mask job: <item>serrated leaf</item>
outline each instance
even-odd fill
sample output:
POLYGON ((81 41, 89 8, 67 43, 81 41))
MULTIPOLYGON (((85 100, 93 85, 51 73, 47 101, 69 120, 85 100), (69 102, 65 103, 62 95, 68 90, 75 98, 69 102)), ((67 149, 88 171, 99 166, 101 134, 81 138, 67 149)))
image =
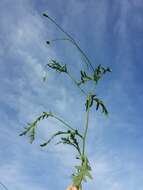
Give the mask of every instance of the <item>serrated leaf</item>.
POLYGON ((55 137, 60 135, 67 134, 69 132, 59 131, 55 133, 54 133, 49 140, 39 146, 43 147, 47 146, 55 137))
POLYGON ((52 116, 52 113, 50 112, 43 112, 42 115, 41 115, 38 117, 37 118, 34 122, 30 123, 28 123, 28 127, 26 127, 24 131, 22 133, 21 132, 19 136, 23 136, 29 134, 30 139, 30 143, 34 143, 33 142, 35 139, 35 130, 37 126, 38 122, 39 122, 44 119, 50 117, 48 116, 52 116))
POLYGON ((67 73, 67 69, 66 65, 61 65, 55 60, 51 60, 51 62, 46 65, 53 69, 59 72, 62 72, 67 73))
POLYGON ((85 105, 86 107, 86 112, 88 108, 92 107, 94 99, 96 96, 95 94, 91 94, 87 97, 85 105))
POLYGON ((81 81, 78 82, 79 87, 80 85, 85 83, 89 81, 94 81, 95 84, 99 83, 98 82, 106 72, 111 72, 111 69, 108 67, 104 67, 100 65, 95 69, 93 74, 89 76, 86 72, 81 70, 80 72, 81 76, 81 81))
POLYGON ((83 181, 87 181, 86 177, 87 179, 87 177, 91 179, 92 179, 92 177, 90 173, 91 169, 91 166, 90 168, 89 163, 87 157, 84 157, 82 164, 83 165, 77 166, 75 166, 75 167, 77 171, 73 176, 72 178, 73 180, 73 184, 78 187, 80 187, 82 182, 83 181))
POLYGON ((95 69, 93 76, 94 82, 97 84, 99 80, 103 77, 103 75, 107 73, 107 72, 111 72, 111 69, 108 67, 104 67, 100 65, 95 69))
POLYGON ((98 98, 94 98, 94 100, 96 104, 96 110, 100 109, 98 108, 101 107, 101 109, 102 113, 103 113, 107 116, 108 115, 108 111, 103 102, 104 101, 99 100, 98 98))
POLYGON ((77 85, 80 85, 87 82, 88 81, 92 80, 92 77, 88 75, 87 74, 86 72, 81 70, 80 72, 81 76, 81 81, 77 83, 79 84, 77 85))

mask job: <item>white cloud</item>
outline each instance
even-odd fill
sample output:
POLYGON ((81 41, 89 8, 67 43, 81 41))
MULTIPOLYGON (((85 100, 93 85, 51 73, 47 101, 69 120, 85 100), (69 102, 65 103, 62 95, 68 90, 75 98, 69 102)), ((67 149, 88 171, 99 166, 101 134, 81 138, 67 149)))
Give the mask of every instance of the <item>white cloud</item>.
MULTIPOLYGON (((17 14, 9 21, 5 18, 3 22, 6 30, 6 25, 10 26, 8 34, 6 31, 6 39, 9 45, 9 55, 17 58, 18 69, 17 66, 14 72, 18 74, 18 77, 10 76, 6 79, 3 79, 3 88, 5 91, 1 93, 1 101, 6 103, 17 111, 17 115, 15 121, 11 121, 8 114, 4 113, 1 117, 3 116, 1 139, 9 139, 5 146, 11 145, 7 149, 8 152, 12 151, 14 158, 8 158, 2 162, 0 173, 0 179, 8 186, 10 190, 15 189, 28 189, 41 190, 47 184, 40 186, 38 182, 32 180, 35 173, 30 175, 26 169, 29 166, 34 173, 35 172, 34 167, 41 167, 38 171, 41 175, 46 166, 38 160, 42 159, 43 162, 48 164, 46 165, 49 170, 49 161, 53 169, 52 174, 46 173, 49 182, 56 172, 62 175, 59 177, 61 180, 63 175, 69 176, 69 168, 75 164, 74 155, 71 155, 71 150, 69 147, 57 146, 53 146, 48 150, 41 151, 38 149, 36 144, 30 146, 27 141, 23 142, 23 139, 16 137, 15 133, 18 133, 20 129, 19 125, 25 125, 26 121, 30 121, 43 111, 56 110, 59 114, 68 119, 74 120, 74 124, 78 125, 83 123, 82 113, 80 116, 80 104, 81 102, 76 94, 74 98, 70 93, 73 88, 65 85, 62 79, 58 81, 56 76, 54 77, 50 74, 48 74, 48 81, 45 83, 42 82, 42 67, 46 64, 49 57, 60 57, 58 51, 54 46, 53 50, 47 49, 45 45, 41 44, 45 42, 46 36, 52 35, 53 31, 46 28, 40 16, 34 11, 28 3, 25 4, 24 1, 19 1, 23 4, 19 3, 20 9, 17 14), (20 10, 24 13, 21 19, 16 18, 19 14, 20 10), (30 160, 33 166, 28 165, 26 167, 26 162, 30 160), (48 152, 48 156, 47 161, 44 159, 46 151, 48 152), (16 21, 12 27, 10 21, 16 21), (6 89, 5 84, 10 89, 6 89), (8 94, 4 94, 6 90, 8 94)), ((90 184, 91 190, 96 188, 104 190, 112 189, 121 190, 125 189, 129 183, 124 184, 123 178, 119 181, 117 174, 121 170, 121 176, 125 166, 126 171, 132 171, 131 176, 127 173, 129 177, 133 176, 133 169, 135 169, 134 161, 129 163, 128 161, 128 157, 120 160, 123 155, 116 154, 115 149, 110 152, 110 157, 107 153, 109 147, 106 144, 104 130, 101 126, 106 124, 97 116, 96 120, 100 128, 99 129, 92 127, 90 134, 97 137, 97 144, 99 152, 95 150, 96 154, 94 155, 94 143, 90 141, 88 146, 91 157, 91 163, 93 167, 93 174, 95 178, 90 184), (127 165, 122 165, 123 160, 127 162, 127 165), (107 155, 104 155, 104 150, 106 150, 107 155), (98 134, 102 136, 98 138, 98 134)), ((116 112, 115 105, 120 105, 127 101, 130 106, 126 107, 127 113, 131 107, 129 98, 124 88, 125 79, 132 79, 132 69, 127 62, 124 73, 122 73, 120 77, 121 81, 114 80, 109 87, 119 99, 122 94, 122 100, 116 100, 113 96, 110 90, 103 89, 103 91, 108 91, 108 95, 107 99, 116 102, 112 106, 115 113, 107 123, 110 128, 110 133, 114 123, 116 129, 118 128, 122 129, 122 124, 125 124, 125 120, 126 114, 124 117, 116 112)), ((94 28, 97 33, 95 39, 97 39, 97 45, 104 40, 104 35, 107 23, 106 17, 108 13, 107 5, 104 1, 96 3, 97 7, 95 5, 95 14, 93 19, 97 28, 94 28)), ((69 16, 75 21, 76 17, 86 14, 88 3, 82 2, 71 1, 67 7, 68 13, 63 20, 63 24, 66 29, 74 26, 69 23, 69 16)), ((115 28, 115 32, 119 33, 121 38, 125 42, 128 48, 130 42, 126 41, 127 33, 126 19, 128 15, 128 10, 130 6, 128 1, 124 2, 120 3, 121 14, 115 28)), ((40 140, 46 138, 56 130, 63 127, 56 124, 58 123, 51 120, 42 122, 39 129, 40 135, 40 140)), ((118 49, 116 62, 119 62, 122 55, 120 54, 121 49, 118 49)), ((71 60, 76 60, 77 56, 71 54, 71 60)), ((10 71, 13 63, 7 63, 10 71)), ((109 141, 110 135, 106 133, 106 137, 109 141)), ((90 35, 95 35, 92 30, 90 35)), ((130 126, 126 125, 126 131, 130 126)), ((80 34, 82 39, 84 35, 80 34)), ((85 25, 82 21, 81 25, 85 25)), ((1 54, 5 53, 1 50, 1 54)), ((130 59, 126 56, 126 60, 130 59)), ((56 180, 59 178, 56 175, 56 180)), ((54 183, 50 185, 53 187, 54 183)), ((3 154, 1 150, 0 154, 3 154)), ((95 121, 93 120, 93 125, 95 121)))

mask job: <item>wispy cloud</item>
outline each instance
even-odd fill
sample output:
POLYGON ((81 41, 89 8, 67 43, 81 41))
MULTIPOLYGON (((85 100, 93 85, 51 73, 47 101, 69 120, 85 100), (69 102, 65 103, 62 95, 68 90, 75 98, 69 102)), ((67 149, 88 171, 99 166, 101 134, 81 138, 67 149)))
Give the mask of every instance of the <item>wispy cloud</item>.
MULTIPOLYGON (((49 149, 45 150, 40 149, 37 143, 31 145, 25 140, 18 137, 19 132, 26 123, 30 121, 43 111, 55 111, 71 122, 72 120, 74 126, 78 126, 82 129, 84 120, 82 112, 83 106, 78 93, 73 91, 74 87, 71 83, 62 76, 51 74, 48 70, 48 74, 46 83, 42 82, 43 67, 52 56, 65 63, 70 61, 71 65, 71 70, 75 70, 75 64, 80 64, 80 58, 78 54, 74 53, 75 49, 67 45, 65 50, 54 44, 51 50, 44 44, 48 37, 57 35, 56 29, 52 25, 48 25, 38 12, 38 7, 41 6, 40 11, 46 8, 43 3, 32 3, 28 1, 16 0, 14 4, 9 0, 0 2, 2 9, 0 13, 1 19, 0 23, 2 27, 0 37, 0 54, 1 58, 0 63, 1 86, 0 99, 1 106, 0 115, 1 122, 0 131, 0 140, 1 144, 0 153, 0 180, 7 185, 10 190, 21 189, 33 189, 40 190, 48 187, 48 189, 63 188, 70 182, 70 167, 74 165, 75 161, 73 155, 68 147, 58 146, 53 146, 49 149), (64 59, 61 55, 65 55, 64 59), (56 179, 59 183, 55 183, 56 179)), ((60 6, 64 8, 63 12, 53 12, 55 5, 51 2, 47 3, 50 13, 54 15, 63 26, 73 33, 74 37, 81 41, 81 46, 85 48, 92 60, 96 59, 99 63, 105 62, 113 67, 113 73, 110 80, 107 76, 106 82, 101 84, 100 92, 105 95, 103 97, 108 104, 111 113, 109 118, 102 120, 101 115, 92 113, 93 118, 91 121, 88 145, 88 151, 91 157, 91 163, 93 167, 93 172, 94 180, 85 188, 96 189, 114 189, 119 190, 128 188, 130 190, 142 187, 141 157, 142 153, 141 147, 142 143, 141 139, 135 136, 141 137, 142 132, 141 127, 142 119, 139 113, 143 109, 139 107, 138 94, 134 91, 136 83, 136 77, 138 70, 134 71, 135 67, 134 59, 136 55, 132 54, 135 47, 131 40, 131 36, 135 35, 134 26, 129 19, 132 18, 137 27, 138 31, 142 31, 141 22, 141 15, 136 12, 135 9, 141 9, 138 4, 142 5, 140 1, 125 1, 115 2, 111 4, 104 1, 93 1, 85 2, 73 0, 67 3, 66 1, 60 3, 60 6)), ((42 122, 39 131, 40 133, 38 142, 46 138, 56 130, 63 127, 52 120, 42 122)), ((141 87, 139 84, 137 93, 141 87)), ((135 41, 139 41, 138 36, 135 41)))

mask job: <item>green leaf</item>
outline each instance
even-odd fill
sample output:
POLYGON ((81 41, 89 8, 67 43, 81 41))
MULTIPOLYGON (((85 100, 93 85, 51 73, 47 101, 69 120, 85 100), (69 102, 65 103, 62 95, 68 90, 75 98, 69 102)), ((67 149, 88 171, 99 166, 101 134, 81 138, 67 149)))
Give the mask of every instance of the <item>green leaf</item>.
POLYGON ((97 111, 100 107, 102 112, 103 113, 107 116, 108 115, 108 111, 106 107, 103 102, 104 101, 99 100, 101 99, 96 98, 96 95, 94 94, 89 94, 86 100, 85 107, 86 105, 86 112, 88 108, 92 107, 94 101, 96 104, 96 109, 97 111))
MULTIPOLYGON (((30 131, 31 127, 31 126, 23 128, 25 129, 21 134, 20 132, 19 136, 24 136, 25 135, 30 131)), ((28 125, 29 125, 29 124, 28 123, 28 125)))
POLYGON ((78 82, 78 86, 79 85, 83 84, 89 81, 94 81, 96 85, 98 82, 106 72, 111 72, 111 69, 108 67, 104 67, 100 65, 95 69, 93 74, 89 76, 86 72, 81 70, 80 72, 81 76, 81 81, 78 82))
POLYGON ((43 147, 47 146, 55 137, 60 135, 67 134, 69 132, 59 131, 57 132, 51 136, 51 138, 49 140, 39 146, 43 147))
POLYGON ((18 136, 23 136, 27 134, 27 133, 31 134, 29 135, 30 139, 30 143, 32 143, 34 141, 35 137, 35 129, 37 125, 37 123, 35 122, 31 123, 28 123, 28 126, 30 127, 25 127, 25 130, 18 136))
POLYGON ((77 170, 75 174, 74 173, 72 177, 73 181, 73 184, 78 187, 82 187, 81 186, 82 181, 85 181, 86 183, 87 177, 91 179, 92 179, 92 177, 90 173, 91 172, 91 168, 89 164, 89 162, 87 158, 87 157, 84 156, 82 164, 79 166, 75 166, 76 170, 77 170))
POLYGON ((69 130, 65 133, 64 134, 68 135, 65 137, 61 137, 61 139, 57 144, 56 142, 57 146, 59 144, 65 144, 73 146, 78 152, 80 156, 81 154, 81 152, 78 140, 77 139, 78 136, 79 138, 78 133, 77 131, 73 131, 69 130), (76 136, 77 134, 77 138, 76 136))
POLYGON ((103 102, 104 101, 99 100, 101 99, 96 98, 92 99, 95 101, 96 105, 96 109, 97 111, 100 107, 102 112, 103 113, 107 116, 108 115, 108 111, 103 102))
POLYGON ((100 79, 102 78, 102 76, 108 72, 111 72, 111 69, 108 67, 104 67, 100 65, 95 69, 93 76, 93 79, 96 84, 97 84, 100 79))
POLYGON ((35 139, 35 134, 36 134, 35 130, 37 126, 38 122, 39 122, 44 119, 50 117, 48 116, 52 116, 52 113, 50 112, 43 112, 42 115, 41 115, 38 117, 37 118, 34 122, 30 123, 28 123, 28 127, 25 127, 25 129, 22 133, 21 132, 19 136, 23 136, 29 134, 30 139, 30 143, 34 143, 33 142, 35 139))
POLYGON ((88 81, 93 80, 91 76, 88 76, 86 72, 81 70, 80 72, 81 76, 81 80, 82 81, 78 82, 78 86, 79 85, 86 83, 88 81))
POLYGON ((88 109, 88 108, 92 107, 94 99, 96 96, 95 94, 91 94, 89 95, 88 96, 85 104, 86 108, 86 112, 88 109))
POLYGON ((36 125, 34 126, 33 124, 33 127, 31 129, 30 139, 30 143, 34 143, 33 142, 35 139, 35 133, 36 135, 35 131, 36 125))
POLYGON ((46 65, 53 69, 59 72, 62 72, 67 73, 67 69, 66 64, 64 65, 60 65, 57 61, 53 60, 50 60, 52 61, 48 64, 46 65))

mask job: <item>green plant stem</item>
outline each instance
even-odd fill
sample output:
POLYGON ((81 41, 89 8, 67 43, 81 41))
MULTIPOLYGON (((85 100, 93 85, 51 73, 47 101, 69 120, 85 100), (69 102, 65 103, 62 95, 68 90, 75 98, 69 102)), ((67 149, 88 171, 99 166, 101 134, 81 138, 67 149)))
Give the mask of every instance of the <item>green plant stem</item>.
MULTIPOLYGON (((85 58, 87 66, 89 64, 91 67, 94 73, 94 69, 91 63, 91 62, 85 53, 80 47, 77 43, 73 38, 74 37, 68 36, 70 38, 59 38, 51 40, 52 42, 57 41, 68 41, 74 45, 78 50, 83 57, 84 58, 85 58)), ((66 34, 67 36, 67 33, 66 34)))
POLYGON ((84 133, 83 138, 83 145, 82 154, 84 157, 85 153, 85 146, 87 133, 88 129, 89 119, 89 115, 90 107, 88 106, 86 113, 86 124, 84 133))
POLYGON ((71 35, 66 32, 59 24, 57 24, 55 20, 48 15, 46 14, 42 14, 46 17, 58 27, 69 39, 69 42, 70 40, 72 44, 75 45, 84 58, 85 58, 87 66, 88 66, 89 63, 89 65, 94 72, 94 67, 93 67, 91 62, 85 53, 80 47, 71 35))
POLYGON ((87 93, 79 86, 77 82, 72 75, 68 72, 67 73, 67 74, 78 88, 79 88, 82 93, 87 96, 87 93))
POLYGON ((67 38, 55 38, 49 41, 50 42, 63 41, 71 41, 67 38))
POLYGON ((57 116, 52 114, 51 117, 52 117, 59 121, 68 128, 75 132, 77 132, 77 135, 81 138, 83 139, 83 136, 80 134, 66 122, 64 120, 57 116))

